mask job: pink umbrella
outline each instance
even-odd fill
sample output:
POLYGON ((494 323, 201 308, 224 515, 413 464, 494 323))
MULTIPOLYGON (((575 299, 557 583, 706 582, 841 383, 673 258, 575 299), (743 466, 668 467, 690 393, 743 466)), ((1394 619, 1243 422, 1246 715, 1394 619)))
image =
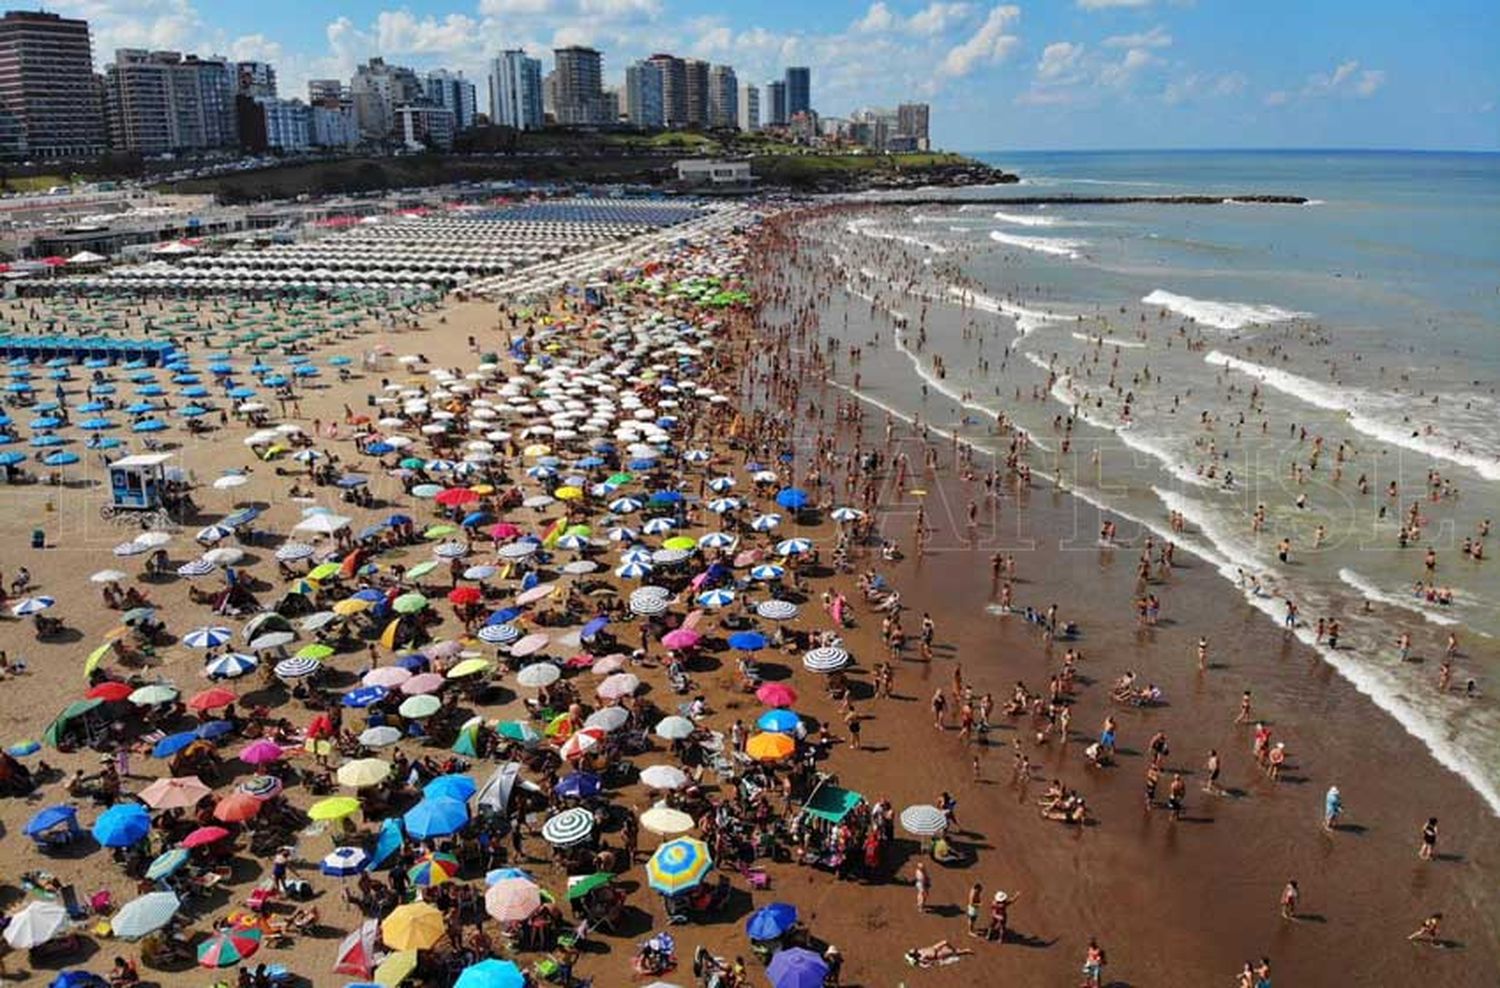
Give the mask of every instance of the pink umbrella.
POLYGON ((597 688, 596 692, 600 697, 610 700, 616 700, 633 693, 640 687, 640 679, 632 673, 614 673, 604 680, 597 688))
POLYGON ((758 549, 753 549, 741 552, 734 557, 733 564, 736 567, 743 567, 752 565, 759 562, 763 559, 764 555, 762 551, 758 549))
POLYGON ((534 633, 524 637, 515 643, 511 649, 511 655, 522 657, 536 653, 550 644, 550 638, 544 633, 534 633))
POLYGON ((689 628, 677 628, 663 636, 662 642, 668 649, 676 650, 693 648, 701 641, 701 634, 689 628))
POLYGON ((591 672, 597 675, 608 675, 619 671, 624 667, 625 661, 624 657, 620 655, 613 655, 599 659, 591 664, 591 672))
POLYGON ((517 595, 515 604, 524 606, 547 597, 554 589, 554 584, 548 583, 541 583, 517 595))
POLYGON ((530 917, 541 905, 540 892, 537 886, 525 878, 516 877, 499 880, 485 892, 485 903, 488 914, 503 923, 522 921, 530 917))
POLYGON ((511 523, 502 522, 494 525, 487 531, 492 538, 499 540, 513 539, 522 534, 522 530, 517 526, 511 523))
POLYGON ((426 647, 423 652, 430 657, 451 658, 463 650, 463 646, 461 642, 454 640, 436 642, 426 647))
POLYGON ((239 752, 239 759, 246 764, 255 765, 267 764, 281 759, 283 752, 281 747, 270 740, 262 739, 252 742, 239 752))
POLYGON ((231 832, 222 826, 204 826, 196 829, 187 835, 181 842, 181 846, 190 849, 216 842, 229 836, 231 832))
POLYGON ((569 737, 560 749, 560 753, 563 758, 571 761, 579 758, 595 747, 603 740, 605 732, 598 728, 584 728, 569 737))
POLYGON ((142 790, 138 795, 141 800, 154 809, 190 808, 194 806, 205 796, 211 793, 212 789, 201 781, 197 775, 183 777, 158 779, 142 790))
POLYGON ((693 590, 697 591, 709 576, 709 571, 705 570, 692 578, 690 585, 693 590))
POLYGON ((411 671, 399 666, 387 666, 373 669, 362 677, 362 684, 366 686, 378 686, 390 689, 399 687, 412 677, 411 671))
POLYGON ((696 630, 705 613, 701 608, 690 612, 685 618, 682 627, 692 630, 696 630))
POLYGON ((781 683, 764 683, 757 689, 756 696, 759 701, 769 707, 783 707, 790 708, 796 704, 798 697, 794 689, 781 683))
POLYGON ((445 684, 445 678, 442 674, 428 672, 413 676, 400 686, 400 691, 404 694, 410 696, 435 692, 445 684))

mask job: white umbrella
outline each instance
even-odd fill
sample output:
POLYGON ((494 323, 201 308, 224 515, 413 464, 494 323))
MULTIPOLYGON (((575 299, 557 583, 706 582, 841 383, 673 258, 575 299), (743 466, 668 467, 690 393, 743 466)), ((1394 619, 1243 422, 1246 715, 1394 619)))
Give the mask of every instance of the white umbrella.
POLYGON ((60 934, 71 923, 66 907, 58 903, 45 901, 32 901, 24 908, 12 916, 4 931, 4 939, 12 947, 18 950, 30 949, 46 943, 60 934))

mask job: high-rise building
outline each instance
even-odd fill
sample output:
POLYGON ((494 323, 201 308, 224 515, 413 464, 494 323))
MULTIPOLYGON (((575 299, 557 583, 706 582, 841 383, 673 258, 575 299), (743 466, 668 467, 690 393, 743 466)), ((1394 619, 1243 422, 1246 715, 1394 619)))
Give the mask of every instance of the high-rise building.
POLYGON ((554 49, 555 104, 554 113, 558 124, 565 126, 592 126, 606 123, 602 83, 603 65, 601 53, 592 48, 577 45, 554 49))
POLYGON ((685 87, 685 125, 702 128, 708 126, 709 82, 709 63, 698 59, 683 59, 685 87))
POLYGON ((446 151, 452 147, 455 134, 454 114, 446 108, 413 104, 399 106, 395 112, 396 120, 396 136, 408 148, 433 148, 446 151))
POLYGON ((760 91, 758 87, 752 84, 746 84, 740 88, 739 107, 739 130, 749 133, 760 130, 760 91))
POLYGON ((359 141, 359 131, 352 108, 333 103, 314 103, 309 108, 309 139, 312 146, 339 148, 356 146, 359 141))
POLYGON ((349 104, 349 93, 341 80, 333 79, 315 79, 308 82, 308 101, 310 105, 332 108, 338 108, 349 104))
POLYGON ((655 54, 646 61, 658 67, 662 77, 663 125, 667 127, 681 127, 686 125, 688 121, 686 72, 684 61, 669 54, 655 54))
POLYGON ((464 77, 462 72, 453 73, 446 70, 436 70, 428 73, 424 80, 426 101, 432 105, 450 110, 453 114, 455 131, 461 133, 474 127, 477 110, 475 86, 464 77))
POLYGON ((897 107, 897 135, 914 141, 914 149, 921 151, 930 150, 930 135, 929 126, 930 108, 927 103, 903 103, 897 107))
POLYGON ((0 157, 47 159, 89 156, 101 153, 106 145, 105 123, 97 98, 88 22, 51 13, 10 11, 0 18, 0 157))
POLYGON ((395 112, 399 107, 422 103, 425 99, 425 91, 415 72, 409 68, 387 64, 381 57, 372 57, 366 64, 358 66, 350 86, 350 96, 362 136, 374 140, 384 140, 392 137, 396 124, 395 112))
POLYGON ((268 63, 256 61, 239 61, 235 66, 237 81, 237 94, 257 98, 274 98, 278 95, 275 68, 268 63))
POLYGON ((312 108, 299 100, 289 100, 272 97, 241 94, 237 98, 239 137, 246 150, 254 152, 273 151, 283 153, 295 153, 305 151, 312 146, 312 108))
POLYGON ((739 119, 738 103, 739 91, 737 78, 733 68, 725 65, 713 65, 708 72, 708 126, 715 129, 733 129, 738 127, 739 119))
POLYGON ((785 73, 786 95, 786 119, 789 120, 797 114, 809 112, 812 108, 810 93, 810 69, 806 67, 788 67, 785 73))
POLYGON ((659 63, 651 61, 637 61, 627 67, 625 83, 625 115, 632 126, 643 129, 662 128, 666 123, 665 117, 662 67, 659 63))
POLYGON ((538 59, 527 57, 524 50, 505 50, 492 61, 490 77, 490 118, 492 124, 523 130, 540 129, 544 124, 543 94, 541 64, 538 59))
POLYGON ((234 75, 225 59, 202 59, 172 51, 149 52, 138 49, 120 49, 106 71, 111 138, 116 147, 146 154, 201 150, 228 147, 237 142, 234 75))
POLYGON ((782 80, 772 80, 766 84, 767 116, 767 123, 774 126, 784 126, 788 123, 786 83, 782 80))

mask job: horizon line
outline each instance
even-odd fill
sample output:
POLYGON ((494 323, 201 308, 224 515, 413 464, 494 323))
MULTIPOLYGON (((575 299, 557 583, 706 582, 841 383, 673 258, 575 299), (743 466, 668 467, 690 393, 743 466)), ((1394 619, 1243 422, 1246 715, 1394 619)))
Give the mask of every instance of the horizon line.
POLYGON ((954 149, 951 153, 970 155, 977 154, 1009 154, 1064 153, 1096 154, 1105 153, 1282 153, 1288 152, 1315 153, 1404 154, 1449 154, 1500 155, 1500 148, 1421 148, 1387 147, 1309 146, 1233 146, 1133 147, 1062 148, 954 149))

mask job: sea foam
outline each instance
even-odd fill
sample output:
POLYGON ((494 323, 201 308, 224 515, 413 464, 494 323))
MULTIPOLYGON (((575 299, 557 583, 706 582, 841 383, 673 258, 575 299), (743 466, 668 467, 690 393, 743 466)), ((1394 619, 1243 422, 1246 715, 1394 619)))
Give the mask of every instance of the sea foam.
POLYGON ((1200 299, 1157 289, 1142 298, 1144 304, 1159 306, 1192 319, 1200 324, 1233 331, 1249 325, 1281 322, 1301 318, 1311 318, 1311 314, 1274 306, 1200 299))
POLYGON ((1029 214, 1016 214, 998 211, 992 214, 994 219, 1013 225, 1036 227, 1044 227, 1057 225, 1057 219, 1053 217, 1029 214))
POLYGON ((1059 238, 1025 236, 1005 233, 1000 231, 991 231, 989 235, 991 240, 1004 245, 1049 255, 1077 259, 1082 258, 1081 249, 1088 246, 1087 241, 1059 238))

